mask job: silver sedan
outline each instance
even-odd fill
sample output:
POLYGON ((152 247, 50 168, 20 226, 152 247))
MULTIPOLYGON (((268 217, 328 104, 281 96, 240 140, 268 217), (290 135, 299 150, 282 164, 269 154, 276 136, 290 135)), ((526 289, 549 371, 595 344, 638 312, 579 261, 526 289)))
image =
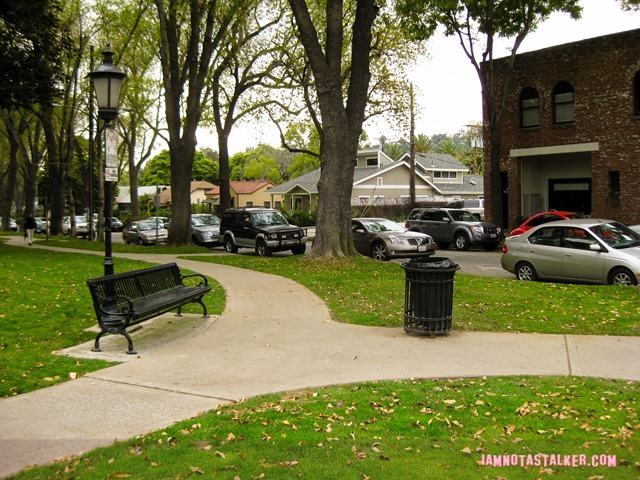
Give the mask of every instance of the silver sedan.
POLYGON ((377 260, 385 261, 394 258, 403 258, 427 256, 432 255, 437 247, 429 235, 418 232, 411 232, 393 221, 382 218, 353 218, 352 223, 352 235, 355 247, 360 254, 371 257, 377 260))
POLYGON ((504 269, 514 274, 521 280, 556 280, 585 283, 628 285, 637 285, 640 274, 640 234, 620 223, 611 220, 597 219, 576 219, 551 222, 538 226, 520 235, 507 238, 504 243, 501 264, 504 269))

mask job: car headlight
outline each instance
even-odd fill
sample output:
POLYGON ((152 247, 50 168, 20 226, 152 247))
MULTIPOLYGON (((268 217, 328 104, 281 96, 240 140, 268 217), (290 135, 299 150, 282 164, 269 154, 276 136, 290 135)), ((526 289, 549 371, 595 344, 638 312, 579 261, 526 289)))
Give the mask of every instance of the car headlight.
POLYGON ((475 233, 483 233, 483 227, 479 226, 473 226, 472 229, 475 233))
POLYGON ((388 238, 391 244, 402 244, 404 243, 402 239, 396 236, 391 236, 389 237, 388 238))

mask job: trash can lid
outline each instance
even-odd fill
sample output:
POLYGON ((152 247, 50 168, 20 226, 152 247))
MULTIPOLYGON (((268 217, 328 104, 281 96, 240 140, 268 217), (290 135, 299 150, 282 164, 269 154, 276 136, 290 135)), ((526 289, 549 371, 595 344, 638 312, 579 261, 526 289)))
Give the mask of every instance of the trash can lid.
POLYGON ((421 257, 419 258, 412 259, 407 262, 400 264, 404 267, 419 269, 458 269, 459 265, 454 262, 450 259, 446 257, 421 257))

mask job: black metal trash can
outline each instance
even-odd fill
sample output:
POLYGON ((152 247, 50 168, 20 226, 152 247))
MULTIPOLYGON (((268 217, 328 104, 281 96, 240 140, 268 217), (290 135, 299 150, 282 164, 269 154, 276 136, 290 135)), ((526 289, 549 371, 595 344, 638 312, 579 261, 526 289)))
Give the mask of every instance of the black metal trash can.
POLYGON ((405 271, 406 282, 405 291, 404 328, 405 332, 434 336, 448 333, 452 327, 453 289, 455 271, 461 267, 447 257, 423 257, 410 260, 400 265, 405 271))

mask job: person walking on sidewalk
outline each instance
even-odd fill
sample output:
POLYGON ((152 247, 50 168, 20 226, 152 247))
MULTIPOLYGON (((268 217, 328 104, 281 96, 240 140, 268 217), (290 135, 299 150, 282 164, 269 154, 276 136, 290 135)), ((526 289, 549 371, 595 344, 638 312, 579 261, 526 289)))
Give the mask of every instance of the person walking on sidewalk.
POLYGON ((24 225, 25 237, 30 245, 33 245, 33 235, 37 226, 33 213, 30 213, 26 219, 24 225))

